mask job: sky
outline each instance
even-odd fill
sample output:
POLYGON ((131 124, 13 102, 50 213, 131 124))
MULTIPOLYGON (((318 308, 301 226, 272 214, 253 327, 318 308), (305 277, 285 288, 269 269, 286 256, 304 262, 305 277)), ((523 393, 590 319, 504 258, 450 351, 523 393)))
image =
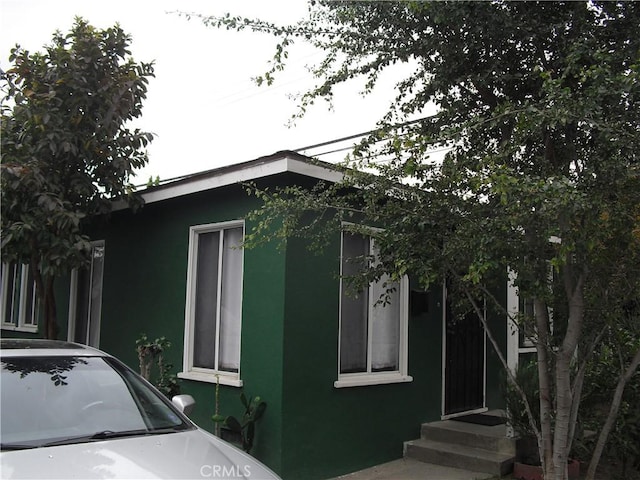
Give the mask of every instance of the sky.
MULTIPOLYGON (((292 127, 286 126, 297 105, 290 96, 304 91, 314 83, 305 67, 322 59, 322 54, 303 44, 292 50, 287 68, 271 87, 258 87, 251 79, 267 70, 269 60, 275 52, 275 38, 263 34, 219 30, 168 12, 182 11, 213 15, 231 14, 249 16, 285 24, 304 18, 308 8, 305 0, 127 0, 0 0, 0 67, 5 70, 9 67, 8 57, 11 49, 16 43, 33 52, 42 50, 56 30, 68 33, 77 14, 97 28, 106 28, 118 23, 132 37, 131 50, 134 61, 155 62, 155 78, 151 78, 142 116, 135 125, 157 136, 148 148, 149 164, 137 173, 134 184, 144 184, 151 177, 165 180, 192 173, 250 160, 282 150, 292 150, 372 130, 393 97, 393 78, 384 77, 375 94, 363 98, 359 93, 362 83, 340 89, 335 99, 333 112, 320 102, 292 127)), ((340 161, 346 152, 319 157, 328 161, 340 161)), ((303 152, 314 155, 333 149, 325 147, 303 152)))

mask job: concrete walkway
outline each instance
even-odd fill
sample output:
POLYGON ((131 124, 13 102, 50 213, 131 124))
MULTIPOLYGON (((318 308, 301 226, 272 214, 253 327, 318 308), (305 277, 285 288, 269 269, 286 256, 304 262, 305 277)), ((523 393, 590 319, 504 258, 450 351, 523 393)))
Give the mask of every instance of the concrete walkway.
POLYGON ((339 477, 334 480, 474 480, 498 478, 490 474, 465 470, 425 463, 409 458, 404 458, 345 475, 339 477))

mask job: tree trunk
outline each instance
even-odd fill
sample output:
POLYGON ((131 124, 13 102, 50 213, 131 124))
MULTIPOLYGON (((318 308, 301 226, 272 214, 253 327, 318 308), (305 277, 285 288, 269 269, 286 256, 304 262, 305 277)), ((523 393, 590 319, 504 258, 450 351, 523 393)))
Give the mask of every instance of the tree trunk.
POLYGON ((638 349, 635 354, 629 366, 619 378, 607 418, 598 438, 588 469, 585 480, 593 480, 608 436, 615 422, 619 408, 621 404, 623 392, 627 382, 634 374, 640 364, 640 349, 638 349))
POLYGON ((57 339, 58 328, 57 323, 57 317, 54 290, 54 277, 50 275, 43 276, 39 268, 37 255, 34 253, 31 258, 29 264, 31 273, 35 284, 36 294, 42 309, 44 326, 43 327, 45 338, 50 339, 57 339))
POLYGON ((607 330, 605 326, 600 331, 586 350, 582 352, 578 351, 578 355, 582 357, 580 361, 580 365, 578 371, 575 376, 572 393, 573 397, 573 402, 570 423, 569 443, 568 450, 571 451, 574 439, 575 439, 575 432, 577 424, 578 411, 580 406, 588 359, 593 353, 595 346, 600 342, 607 330))
POLYGON ((536 298, 534 301, 534 307, 536 323, 537 339, 536 345, 538 374, 540 395, 540 423, 541 435, 538 444, 544 477, 549 479, 553 478, 554 473, 552 433, 551 422, 552 422, 551 385, 548 351, 549 341, 549 320, 547 306, 543 300, 536 298))
POLYGON ((581 335, 584 318, 584 297, 583 288, 585 277, 584 272, 574 284, 570 279, 572 270, 570 263, 564 273, 565 288, 569 302, 569 315, 566 333, 556 359, 556 412, 554 436, 553 457, 556 480, 565 480, 568 475, 568 458, 570 441, 569 436, 573 429, 570 422, 571 421, 574 401, 571 386, 571 362, 576 351, 579 339, 581 335))

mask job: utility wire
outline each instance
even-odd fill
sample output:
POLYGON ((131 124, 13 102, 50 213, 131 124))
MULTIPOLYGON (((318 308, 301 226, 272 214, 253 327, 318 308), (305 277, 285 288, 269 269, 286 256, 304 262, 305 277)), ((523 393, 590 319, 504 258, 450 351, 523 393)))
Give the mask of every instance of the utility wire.
MULTIPOLYGON (((381 129, 379 128, 372 130, 336 139, 331 140, 316 144, 292 150, 300 154, 301 151, 308 150, 337 143, 362 137, 378 132, 381 129)), ((437 114, 434 114, 398 124, 392 126, 391 129, 396 129, 423 121, 437 116, 437 114)))
MULTIPOLYGON (((291 150, 298 153, 316 148, 332 145, 349 140, 363 137, 378 132, 380 128, 363 132, 336 139, 334 139, 304 147, 297 148, 291 150)), ((390 129, 397 129, 423 121, 438 116, 434 114, 391 126, 390 129)), ((160 180, 160 184, 164 184, 194 176, 196 174, 186 174, 183 175, 167 179, 160 180)), ((354 145, 349 146, 316 154, 313 156, 321 156, 348 150, 352 149, 354 145)), ((137 188, 146 186, 148 184, 135 185, 137 188)), ((438 153, 439 150, 433 151, 438 153)))

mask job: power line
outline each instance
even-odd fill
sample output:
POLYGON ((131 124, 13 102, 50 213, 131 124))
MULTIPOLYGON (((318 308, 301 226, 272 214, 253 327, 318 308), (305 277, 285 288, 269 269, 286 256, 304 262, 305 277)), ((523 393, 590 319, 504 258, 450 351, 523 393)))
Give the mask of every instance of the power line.
MULTIPOLYGON (((292 150, 298 153, 302 151, 309 150, 320 147, 330 145, 357 138, 360 138, 377 132, 381 130, 381 128, 375 129, 360 133, 351 135, 344 137, 327 141, 312 145, 295 149, 292 150)), ((421 122, 423 121, 437 116, 437 114, 432 114, 434 115, 430 115, 409 121, 394 125, 390 128, 395 129, 421 122)))
MULTIPOLYGON (((342 142, 359 138, 378 132, 381 128, 371 130, 319 143, 291 150, 297 153, 300 153, 306 150, 332 145, 342 142)), ((437 116, 437 113, 391 126, 390 129, 397 129, 423 121, 437 116)), ((322 156, 349 150, 355 146, 353 145, 346 147, 344 147, 315 154, 314 156, 322 156)), ((160 180, 160 184, 164 184, 190 177, 195 174, 186 174, 171 178, 160 180)), ((146 186, 146 183, 134 186, 138 188, 146 186)), ((432 152, 435 153, 446 149, 442 149, 432 152)), ((383 139, 378 140, 382 141, 383 139)))

